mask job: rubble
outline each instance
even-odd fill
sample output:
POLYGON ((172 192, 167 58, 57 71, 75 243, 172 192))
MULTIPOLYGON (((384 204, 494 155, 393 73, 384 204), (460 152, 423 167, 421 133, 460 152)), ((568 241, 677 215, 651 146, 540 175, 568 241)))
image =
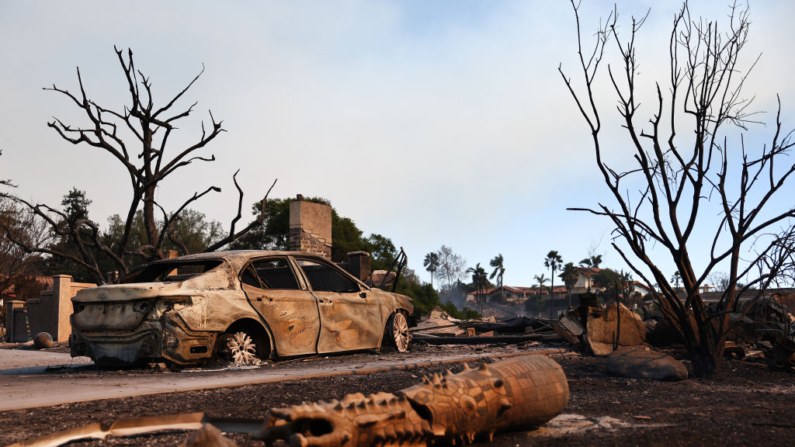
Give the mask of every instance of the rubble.
MULTIPOLYGON (((456 320, 439 308, 433 310, 430 317, 411 330, 415 341, 436 345, 460 344, 469 345, 506 343, 527 346, 531 343, 564 341, 573 346, 581 346, 595 356, 609 356, 616 348, 651 345, 680 347, 684 354, 680 334, 652 307, 644 307, 634 311, 621 304, 599 305, 595 296, 586 295, 580 297, 582 304, 563 313, 557 321, 538 318, 519 317, 498 321, 477 320, 467 321, 456 320)), ((746 303, 742 311, 749 310, 740 322, 742 313, 730 314, 731 318, 738 323, 725 345, 724 356, 732 359, 756 362, 766 361, 772 369, 790 371, 795 370, 795 343, 787 336, 795 333, 790 326, 795 324, 795 319, 781 302, 775 299, 765 299, 752 304, 746 303)))
POLYGON ((643 346, 632 346, 628 347, 622 347, 607 356, 606 368, 608 373, 622 377, 657 380, 662 381, 678 381, 687 379, 688 373, 684 365, 669 355, 643 346))
POLYGON ((771 370, 793 372, 795 369, 795 342, 789 339, 780 339, 772 346, 773 347, 764 353, 771 370))
POLYGON ((205 424, 202 428, 198 430, 185 442, 179 445, 181 447, 237 447, 237 443, 223 436, 220 430, 211 424, 205 424))
POLYGON ((555 332, 549 320, 530 318, 523 316, 497 321, 492 317, 487 319, 463 321, 455 319, 438 307, 431 312, 428 318, 418 323, 416 328, 412 329, 413 340, 430 344, 440 345, 445 344, 484 344, 497 343, 518 344, 533 341, 563 341, 563 337, 555 332))
POLYGON ((558 322, 552 324, 554 331, 572 345, 580 344, 580 338, 583 334, 584 330, 578 321, 563 314, 558 322))
POLYGON ((614 345, 623 346, 636 346, 645 343, 646 337, 645 327, 640 316, 630 310, 621 304, 608 305, 606 309, 588 308, 587 326, 585 336, 588 346, 595 355, 600 356, 609 355, 613 350, 614 345))

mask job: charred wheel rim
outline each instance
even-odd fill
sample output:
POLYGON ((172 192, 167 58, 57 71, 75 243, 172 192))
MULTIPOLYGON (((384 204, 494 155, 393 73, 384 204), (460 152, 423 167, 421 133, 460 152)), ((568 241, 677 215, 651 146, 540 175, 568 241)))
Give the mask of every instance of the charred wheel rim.
POLYGON ((256 352, 256 346, 251 338, 244 332, 222 334, 219 339, 217 352, 218 357, 227 362, 232 363, 236 366, 254 365, 258 363, 256 352))
POLYGON ((403 313, 398 312, 393 316, 391 328, 392 340, 399 353, 407 351, 410 339, 408 324, 406 318, 403 313))
POLYGON ((234 334, 229 343, 235 365, 238 366, 252 365, 257 363, 256 350, 256 346, 248 335, 243 332, 238 332, 234 334))

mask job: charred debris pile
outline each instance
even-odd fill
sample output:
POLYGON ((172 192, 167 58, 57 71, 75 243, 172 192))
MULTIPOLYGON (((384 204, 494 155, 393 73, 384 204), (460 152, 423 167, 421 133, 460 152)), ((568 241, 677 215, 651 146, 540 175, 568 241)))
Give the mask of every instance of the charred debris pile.
MULTIPOLYGON (((648 346, 663 348, 675 354, 686 355, 683 341, 653 304, 631 309, 621 304, 599 304, 595 295, 583 294, 579 305, 563 312, 557 320, 520 316, 504 319, 457 320, 438 307, 412 330, 412 341, 434 345, 461 344, 516 344, 520 346, 565 342, 586 353, 604 357, 623 347, 648 346)), ((729 317, 737 324, 726 342, 724 355, 733 359, 767 363, 771 369, 793 371, 795 366, 795 317, 778 296, 747 303, 729 317)))

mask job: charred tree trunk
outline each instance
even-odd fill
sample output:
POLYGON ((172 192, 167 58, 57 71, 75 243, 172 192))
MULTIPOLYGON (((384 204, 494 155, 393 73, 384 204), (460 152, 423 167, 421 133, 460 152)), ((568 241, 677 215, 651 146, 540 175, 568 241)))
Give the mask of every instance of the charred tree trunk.
MULTIPOLYGON (((738 64, 739 56, 747 41, 750 22, 748 10, 730 5, 729 26, 719 30, 717 22, 691 19, 687 1, 675 17, 669 40, 670 77, 663 86, 656 82, 656 102, 644 117, 637 96, 639 65, 635 38, 646 18, 632 18, 629 39, 620 40, 615 9, 597 30, 593 51, 583 52, 578 2, 572 0, 577 29, 577 53, 585 94, 578 94, 571 79, 559 68, 561 76, 589 128, 597 166, 615 204, 615 208, 601 203, 595 208, 573 208, 609 218, 615 226, 616 241, 624 245, 612 244, 622 258, 647 284, 658 283, 660 291, 653 291, 667 321, 680 331, 692 358, 695 375, 703 377, 719 375, 726 336, 733 328, 728 315, 738 311, 738 298, 753 286, 756 300, 779 274, 792 278, 795 270, 795 208, 774 209, 788 179, 795 173, 795 164, 786 159, 793 149, 792 132, 782 131, 780 102, 770 143, 752 149, 742 138, 735 149, 729 144, 725 127, 735 125, 746 131, 753 113, 746 110, 750 102, 741 91, 754 63, 744 72, 738 64), (618 71, 608 66, 609 79, 618 99, 618 110, 633 153, 634 167, 620 173, 612 169, 601 146, 601 118, 594 94, 596 75, 610 40, 614 41, 622 62, 618 71), (717 265, 730 264, 730 285, 713 309, 707 311, 698 290, 717 265), (647 250, 647 243, 664 247, 681 277, 686 294, 682 298, 647 250), (696 270, 687 252, 698 226, 712 232, 709 258, 703 270, 696 270), (682 120, 693 120, 686 132, 695 136, 692 146, 677 140, 682 120), (704 226, 701 216, 709 212, 720 217, 704 226), (739 278, 748 283, 740 290, 734 290, 739 278)), ((751 306, 740 312, 741 319, 751 306)))
MULTIPOLYGON (((155 191, 156 185, 151 185, 144 190, 144 206, 143 210, 144 218, 144 223, 148 244, 154 247, 158 245, 159 241, 158 235, 159 233, 155 213, 155 191)), ((152 258, 160 258, 156 253, 152 253, 152 258)))
MULTIPOLYGON (((104 282, 107 272, 100 271, 97 255, 108 256, 123 277, 129 271, 127 265, 133 255, 146 263, 161 258, 163 241, 169 240, 179 247, 186 247, 179 240, 175 240, 171 227, 185 207, 210 192, 221 192, 220 188, 213 185, 201 193, 195 193, 175 212, 169 215, 156 200, 155 194, 160 183, 174 172, 195 162, 213 162, 215 155, 203 156, 197 154, 224 131, 221 121, 216 121, 209 111, 210 125, 207 129, 203 121, 200 138, 191 144, 172 150, 169 139, 178 121, 189 116, 197 103, 175 113, 172 108, 201 76, 205 68, 182 90, 160 107, 155 105, 149 79, 139 70, 135 68, 132 51, 125 52, 114 48, 126 79, 130 102, 120 111, 105 108, 89 98, 78 67, 77 73, 79 93, 75 94, 55 86, 44 89, 62 94, 82 111, 91 124, 75 126, 67 124, 56 118, 47 124, 63 139, 75 145, 85 144, 105 152, 122 165, 127 173, 132 189, 131 201, 124 214, 126 218, 122 238, 106 244, 96 224, 85 219, 75 224, 64 225, 66 214, 44 204, 33 204, 19 198, 4 195, 28 209, 48 225, 53 233, 63 238, 70 238, 79 249, 79 253, 75 255, 59 251, 50 245, 34 244, 12 236, 8 239, 29 253, 38 253, 65 259, 82 267, 98 282, 104 282), (140 247, 129 247, 134 220, 142 205, 145 239, 140 247), (117 133, 117 128, 128 130, 134 137, 125 142, 117 133), (158 219, 158 212, 162 213, 162 220, 158 219)), ((232 178, 239 193, 238 214, 232 221, 229 235, 205 251, 217 250, 263 222, 265 201, 261 215, 242 230, 235 232, 235 225, 241 217, 243 192, 236 181, 237 172, 232 178)))

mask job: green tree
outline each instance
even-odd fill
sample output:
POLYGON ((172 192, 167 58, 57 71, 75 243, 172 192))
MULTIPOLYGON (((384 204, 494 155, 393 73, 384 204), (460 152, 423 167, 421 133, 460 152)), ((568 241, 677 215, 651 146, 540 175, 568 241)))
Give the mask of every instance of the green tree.
POLYGON ((681 275, 679 271, 677 271, 679 270, 675 271, 671 278, 671 282, 672 282, 676 291, 680 288, 681 279, 681 275))
POLYGON ((572 294, 571 290, 578 280, 579 278, 579 274, 576 268, 572 262, 569 262, 564 265, 559 278, 563 281, 565 286, 567 290, 569 305, 570 307, 572 304, 572 294))
POLYGON ((411 297, 414 305, 414 313, 417 317, 426 315, 436 307, 440 305, 439 298, 437 293, 430 284, 421 284, 417 281, 403 276, 400 276, 395 292, 411 297))
POLYGON ((85 191, 80 190, 74 187, 63 197, 61 204, 66 215, 66 221, 70 224, 75 224, 80 219, 88 219, 88 207, 91 205, 92 201, 87 198, 85 191))
POLYGON ((601 298, 603 302, 615 302, 617 296, 624 297, 630 297, 632 286, 632 278, 631 274, 621 271, 620 272, 609 268, 603 268, 593 278, 594 285, 600 289, 597 295, 601 298))
MULTIPOLYGON (((73 187, 68 193, 63 196, 61 203, 63 211, 58 213, 60 218, 56 225, 51 228, 51 242, 47 248, 52 251, 65 254, 67 256, 50 256, 47 260, 47 266, 46 270, 49 275, 58 274, 65 274, 70 275, 78 282, 89 282, 94 279, 77 260, 86 257, 95 257, 99 254, 95 247, 82 242, 90 239, 90 228, 83 225, 83 220, 94 224, 89 218, 88 208, 92 202, 83 191, 73 187)), ((100 259, 96 259, 96 264, 103 266, 109 266, 100 259)))
POLYGON ((557 251, 551 250, 547 255, 544 261, 544 267, 551 269, 551 275, 550 282, 551 280, 550 295, 550 319, 554 319, 554 301, 553 303, 554 295, 554 279, 556 270, 560 269, 563 263, 561 256, 559 255, 557 251))
MULTIPOLYGON (((166 240, 162 245, 162 250, 173 250, 182 255, 199 252, 221 239, 225 234, 220 222, 213 220, 208 220, 204 214, 198 211, 190 209, 184 209, 172 223, 166 236, 166 240)), ((128 245, 135 247, 145 246, 146 237, 143 211, 139 210, 132 221, 128 237, 128 245)), ((108 218, 107 228, 102 237, 106 244, 115 248, 114 244, 121 239, 121 235, 125 230, 125 223, 119 215, 113 215, 108 218)), ((148 262, 144 253, 128 252, 126 264, 130 269, 135 269, 148 262)), ((116 267, 101 256, 97 256, 102 265, 111 270, 116 267)), ((155 223, 162 227, 163 223, 159 220, 155 223)))
POLYGON ((434 252, 426 254, 423 264, 426 270, 430 273, 431 281, 431 286, 433 286, 433 279, 435 274, 438 269, 440 264, 439 255, 434 252))
POLYGON ((472 285, 475 288, 481 315, 483 313, 482 306, 483 299, 483 295, 489 283, 486 271, 481 267, 480 263, 477 263, 475 268, 472 267, 468 268, 466 272, 471 275, 472 281, 472 285))
MULTIPOLYGON (((359 245, 353 245, 354 249, 350 251, 365 251, 371 254, 371 268, 374 270, 386 270, 390 268, 398 254, 396 247, 390 239, 380 234, 374 233, 356 243, 359 245)), ((347 259, 347 251, 343 254, 339 253, 340 263, 347 259)))
MULTIPOLYGON (((289 213, 290 203, 295 199, 268 199, 264 208, 264 218, 261 224, 255 227, 248 233, 230 244, 230 249, 253 249, 264 250, 285 251, 289 250, 289 213)), ((257 201, 252 206, 252 215, 260 215, 262 208, 262 201, 257 201)))
POLYGON ((463 310, 459 310, 457 306, 451 302, 448 302, 440 305, 440 307, 447 313, 454 318, 461 320, 467 320, 478 319, 482 318, 481 314, 474 310, 468 307, 464 307, 463 310))
MULTIPOLYGON (((367 237, 363 237, 363 232, 358 228, 353 220, 347 217, 340 216, 336 209, 332 205, 332 261, 337 262, 347 262, 347 253, 357 251, 365 251, 371 254, 371 269, 376 270, 384 270, 389 268, 397 255, 397 250, 390 239, 378 234, 372 234, 367 237)), ((289 250, 289 214, 290 204, 297 199, 291 198, 284 199, 267 199, 262 224, 254 228, 245 235, 230 244, 230 249, 289 250)), ((303 197, 303 201, 331 205, 328 200, 318 197, 303 197)), ((259 215, 262 211, 262 201, 252 204, 252 214, 259 215)))
POLYGON ((526 312, 542 312, 546 307, 546 301, 541 296, 547 288, 546 284, 549 280, 544 273, 538 275, 534 275, 534 279, 535 283, 532 287, 538 290, 538 294, 535 294, 525 302, 524 308, 526 312))
POLYGON ((503 255, 499 254, 490 261, 490 266, 495 268, 490 275, 490 279, 498 278, 498 282, 500 290, 500 303, 505 303, 505 299, 503 287, 503 278, 505 271, 503 255))
MULTIPOLYGON (((168 240, 162 244, 164 250, 175 250, 181 255, 200 252, 222 238, 224 231, 220 222, 207 219, 204 213, 191 209, 185 209, 176 218, 170 226, 167 236, 168 240)), ((144 216, 140 209, 136 214, 131 227, 129 239, 133 247, 144 243, 145 239, 144 216)), ((124 230, 124 222, 119 215, 113 215, 108 218, 107 230, 105 236, 109 243, 118 240, 120 235, 124 230)), ((145 260, 140 256, 138 265, 145 260)), ((162 225, 162 221, 157 220, 157 225, 162 225)))
POLYGON ((537 288, 538 288, 543 295, 545 289, 549 289, 545 285, 549 280, 550 279, 544 276, 546 275, 543 273, 540 275, 536 275, 535 274, 534 279, 537 283, 533 286, 537 288))

